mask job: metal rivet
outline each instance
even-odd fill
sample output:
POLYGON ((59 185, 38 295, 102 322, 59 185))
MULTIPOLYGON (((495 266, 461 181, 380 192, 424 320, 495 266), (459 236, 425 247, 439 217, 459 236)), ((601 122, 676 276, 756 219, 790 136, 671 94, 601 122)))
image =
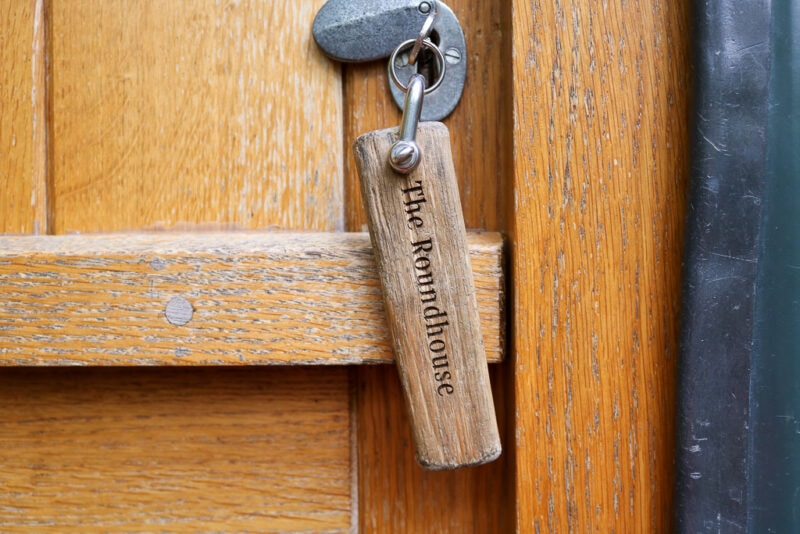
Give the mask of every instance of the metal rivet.
POLYGON ((406 174, 412 171, 419 163, 421 154, 418 145, 413 141, 399 141, 391 148, 390 155, 390 164, 392 168, 401 173, 406 174))
POLYGON ((444 55, 446 60, 449 64, 458 64, 461 60, 461 52, 458 48, 452 47, 446 50, 444 55))
POLYGON ((165 314, 167 319, 172 325, 181 326, 185 325, 191 321, 194 309, 191 303, 186 299, 179 296, 175 296, 166 304, 165 314))
POLYGON ((423 2, 419 4, 418 9, 422 14, 427 14, 431 11, 431 6, 429 2, 423 2))

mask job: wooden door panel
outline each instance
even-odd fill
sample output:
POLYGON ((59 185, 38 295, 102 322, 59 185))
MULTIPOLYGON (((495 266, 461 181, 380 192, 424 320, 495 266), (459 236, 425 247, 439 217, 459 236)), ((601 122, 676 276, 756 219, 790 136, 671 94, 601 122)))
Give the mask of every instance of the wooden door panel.
MULTIPOLYGON (((683 202, 687 162, 689 3, 630 1, 554 3, 450 0, 466 31, 470 65, 463 101, 448 120, 467 226, 508 233, 511 272, 509 316, 511 360, 491 373, 506 433, 504 457, 494 464, 458 473, 425 473, 415 465, 395 369, 381 366, 328 370, 309 378, 304 371, 285 371, 331 393, 328 401, 351 409, 320 442, 339 451, 341 435, 353 436, 348 481, 358 485, 358 516, 340 512, 353 504, 339 504, 319 523, 284 523, 300 516, 265 515, 264 528, 359 528, 364 531, 569 531, 666 532, 670 530, 673 408, 683 202)), ((3 79, 0 89, 0 207, 4 232, 125 230, 202 223, 240 228, 363 229, 364 219, 349 145, 357 134, 399 123, 400 116, 387 91, 383 62, 341 69, 321 56, 310 40, 310 24, 321 0, 293 2, 82 2, 33 0, 1 3, 3 79), (44 42, 50 61, 45 85, 44 42)), ((8 385, 30 372, 34 380, 13 386, 15 412, 2 416, 16 425, 8 440, 30 439, 31 455, 42 454, 48 432, 60 436, 76 428, 64 411, 46 412, 34 395, 99 412, 106 386, 89 371, 67 370, 38 375, 31 371, 3 371, 0 381, 8 385), (62 384, 95 393, 96 403, 80 404, 64 392, 62 384), (53 414, 49 428, 30 420, 37 411, 53 414)), ((160 405, 178 407, 185 397, 200 407, 191 419, 214 437, 231 435, 212 402, 232 393, 241 374, 217 379, 215 398, 176 370, 152 371, 163 386, 136 386, 118 369, 110 383, 148 406, 144 419, 157 420, 160 405)), ((268 508, 272 497, 259 501, 259 478, 266 469, 252 450, 253 477, 235 464, 212 464, 222 479, 256 490, 230 505, 232 510, 268 508)), ((193 457, 173 456, 166 444, 152 455, 175 460, 176 488, 192 490, 193 457)), ((245 380, 241 424, 257 419, 254 405, 268 398, 245 380)), ((112 474, 132 453, 119 450, 84 464, 112 474)), ((296 431, 315 436, 304 424, 317 418, 307 406, 280 440, 296 431)), ((276 408, 293 399, 276 378, 276 408)), ((114 421, 100 419, 102 435, 117 432, 114 421)), ((224 443, 203 453, 212 458, 226 449, 224 443)), ((205 503, 195 494, 195 520, 205 503)), ((151 468, 160 477, 168 469, 161 463, 151 468)), ((257 370, 272 379, 282 370, 257 370)), ((100 475, 80 482, 105 484, 100 475)), ((275 472, 289 466, 276 458, 275 472)), ((39 500, 30 509, 47 511, 39 500)))
POLYGON ((0 3, 0 116, 0 233, 44 233, 46 229, 46 162, 45 135, 46 129, 44 80, 45 72, 45 49, 43 15, 44 1, 20 2, 11 0, 0 3))
MULTIPOLYGON (((3 71, 17 73, 15 93, 2 92, 2 124, 17 127, 17 150, 4 152, 0 165, 11 186, 3 189, 2 220, 19 211, 26 219, 3 230, 33 232, 35 216, 22 209, 32 202, 29 181, 36 177, 46 184, 50 233, 130 230, 183 223, 244 228, 279 227, 320 230, 340 229, 342 208, 341 84, 338 67, 324 59, 311 42, 310 25, 320 0, 289 3, 143 2, 91 3, 54 0, 30 13, 9 1, 0 10, 13 16, 1 23, 19 40, 17 49, 3 56, 3 71), (48 141, 30 133, 40 116, 26 108, 10 119, 6 110, 28 104, 17 96, 34 90, 46 98, 48 141), (35 31, 47 21, 48 78, 27 80, 35 31), (38 150, 48 158, 40 173, 28 160, 38 150)), ((233 371, 221 368, 190 370, 77 369, 0 371, 0 440, 2 444, 2 531, 248 530, 253 531, 349 531, 354 520, 350 371, 340 368, 317 370, 282 367, 233 371)))
POLYGON ((339 67, 319 53, 311 37, 311 23, 322 0, 283 2, 140 1, 86 2, 52 0, 48 12, 50 147, 52 233, 129 230, 180 223, 219 223, 243 228, 342 229, 342 109, 339 67))
POLYGON ((3 532, 259 531, 347 532, 352 522, 350 411, 346 368, 315 369, 286 367, 241 369, 5 369, 0 372, 0 528, 3 532))

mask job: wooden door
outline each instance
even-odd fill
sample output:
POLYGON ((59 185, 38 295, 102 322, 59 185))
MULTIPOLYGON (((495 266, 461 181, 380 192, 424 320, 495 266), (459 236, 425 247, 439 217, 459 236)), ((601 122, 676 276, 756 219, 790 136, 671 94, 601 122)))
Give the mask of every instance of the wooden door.
MULTIPOLYGON (((38 279, 17 268, 0 325, 0 531, 63 531, 666 532, 671 531, 672 439, 683 200, 687 163, 688 3, 628 2, 450 1, 467 34, 469 71, 463 100, 448 120, 467 226, 506 235, 505 362, 490 365, 505 449, 502 459, 486 466, 449 473, 427 473, 416 466, 394 366, 354 364, 391 359, 374 321, 367 323, 359 356, 335 360, 331 331, 292 315, 266 336, 286 361, 251 359, 228 340, 254 312, 235 286, 208 287, 233 272, 228 262, 195 287, 175 286, 175 269, 200 271, 218 259, 233 262, 250 247, 244 230, 363 231, 364 217, 349 147, 356 134, 399 123, 400 116, 389 96, 383 63, 342 67, 323 58, 310 39, 310 24, 322 0, 283 2, 1 0, 0 8, 0 198, 2 231, 11 234, 73 234, 70 252, 90 242, 80 261, 96 268, 97 232, 125 232, 112 257, 154 284, 141 290, 156 309, 141 311, 131 292, 110 279, 107 292, 89 295, 77 285, 74 312, 58 317, 60 302, 26 296, 22 289, 63 273, 66 255, 16 237, 3 238, 3 256, 25 249, 38 279), (163 261, 137 263, 125 254, 144 231, 180 230, 189 247, 163 261), (190 331, 209 309, 230 311, 220 324, 201 323, 218 334, 190 347, 190 331), (51 335, 66 323, 75 337, 51 335), (198 267, 196 252, 217 254, 198 267), (195 302, 188 316, 180 298, 195 302)), ((326 289, 317 286, 308 294, 280 301, 295 313, 326 289)), ((253 284, 259 266, 239 261, 236 268, 254 276, 235 283, 253 284)), ((279 271, 291 274, 296 257, 279 271)), ((499 328, 499 315, 486 322, 499 328)))

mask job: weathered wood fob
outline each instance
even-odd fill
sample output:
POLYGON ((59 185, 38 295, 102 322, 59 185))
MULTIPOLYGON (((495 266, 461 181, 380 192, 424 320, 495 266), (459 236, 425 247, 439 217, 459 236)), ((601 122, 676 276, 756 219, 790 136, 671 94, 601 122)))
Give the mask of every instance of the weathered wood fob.
POLYGON ((483 464, 495 459, 502 453, 490 386, 487 363, 481 333, 473 279, 466 243, 466 234, 450 147, 449 131, 441 122, 419 123, 415 137, 422 156, 417 168, 406 175, 395 172, 386 158, 399 136, 398 128, 375 131, 357 138, 354 148, 371 238, 382 284, 388 322, 410 417, 418 462, 425 468, 436 470, 483 464))

